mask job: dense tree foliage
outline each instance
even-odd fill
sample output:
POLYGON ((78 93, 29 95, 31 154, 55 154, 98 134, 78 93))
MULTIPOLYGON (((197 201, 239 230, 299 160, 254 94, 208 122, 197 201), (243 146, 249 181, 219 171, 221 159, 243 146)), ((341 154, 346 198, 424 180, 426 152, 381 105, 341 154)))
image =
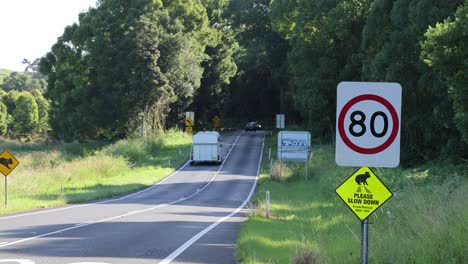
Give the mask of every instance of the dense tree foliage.
MULTIPOLYGON (((297 110, 302 114, 302 120, 313 125, 311 129, 317 136, 333 138, 335 119, 336 85, 342 81, 371 81, 398 82, 403 86, 402 141, 402 156, 406 164, 419 161, 433 159, 441 156, 466 154, 466 145, 460 143, 460 134, 455 130, 451 99, 448 95, 447 85, 420 59, 421 50, 420 43, 424 40, 426 31, 437 23, 453 15, 457 8, 464 1, 400 0, 341 0, 331 1, 319 0, 309 1, 287 0, 276 0, 271 4, 273 25, 291 45, 288 55, 288 68, 291 78, 292 97, 297 110)), ((467 57, 465 52, 459 56, 461 61, 466 61, 467 57)), ((463 30, 459 29, 457 33, 461 35, 463 30)), ((459 82, 466 84, 466 79, 459 82)))
POLYGON ((8 123, 8 116, 7 109, 6 105, 2 102, 0 102, 0 135, 5 135, 7 131, 8 123))
POLYGON ((291 75, 291 94, 295 107, 301 114, 302 118, 315 135, 321 137, 329 137, 333 134, 336 111, 336 87, 339 82, 344 80, 351 81, 361 81, 361 67, 362 63, 360 49, 362 32, 371 1, 367 0, 339 1, 282 1, 273 1, 272 8, 272 15, 275 28, 290 42, 291 48, 288 55, 288 68, 291 75))
POLYGON ((26 91, 20 92, 16 90, 12 90, 7 93, 0 89, 0 135, 4 135, 13 138, 30 138, 37 134, 49 131, 48 117, 49 107, 49 102, 44 97, 40 90, 26 91))
POLYGON ((465 2, 457 11, 454 18, 448 18, 443 23, 439 23, 434 27, 430 27, 426 34, 426 40, 422 43, 423 51, 422 56, 425 62, 435 70, 442 78, 447 83, 451 97, 452 97, 456 124, 466 143, 468 143, 468 49, 465 47, 468 42, 468 2, 465 2))
POLYGON ((235 53, 239 48, 237 40, 235 38, 235 33, 229 22, 223 15, 228 6, 229 1, 225 0, 204 0, 203 2, 208 14, 211 37, 204 51, 206 58, 202 63, 203 73, 200 84, 200 88, 196 91, 191 107, 197 114, 197 121, 198 125, 204 126, 211 121, 211 117, 222 115, 225 109, 224 106, 230 101, 229 90, 230 79, 237 73, 237 66, 234 61, 233 57, 235 53))
POLYGON ((66 28, 63 35, 40 64, 40 70, 49 76, 49 87, 46 95, 52 100, 50 119, 55 134, 64 138, 83 138, 90 137, 119 138, 134 134, 140 129, 142 123, 145 130, 156 133, 167 126, 169 112, 173 112, 169 121, 173 124, 182 121, 182 114, 191 103, 195 92, 199 87, 203 72, 202 62, 206 60, 205 47, 215 35, 209 27, 206 9, 201 0, 179 1, 134 1, 100 1, 97 8, 92 9, 80 16, 80 23, 66 28))
POLYGON ((225 106, 225 112, 229 113, 229 118, 246 119, 273 119, 275 114, 290 112, 286 95, 288 83, 286 67, 288 43, 272 28, 271 17, 270 0, 232 0, 226 13, 231 27, 235 30, 240 49, 235 56, 238 72, 230 86, 229 95, 230 99, 225 106))
POLYGON ((434 73, 419 59, 421 51, 419 43, 424 39, 424 34, 429 27, 453 14, 456 9, 463 1, 452 1, 444 2, 428 0, 402 0, 386 1, 374 1, 363 35, 364 40, 362 52, 366 58, 363 64, 362 79, 373 81, 388 81, 400 83, 403 87, 402 130, 402 156, 406 161, 432 159, 438 157, 441 153, 445 154, 460 148, 459 137, 453 123, 453 113, 446 87, 434 73))
POLYGON ((10 75, 3 79, 3 83, 0 87, 5 91, 15 90, 24 91, 31 91, 36 89, 41 90, 45 90, 47 83, 44 77, 37 73, 29 73, 11 72, 10 75))
POLYGON ((23 93, 19 95, 19 96, 16 102, 16 107, 13 113, 13 120, 14 118, 13 126, 14 130, 17 135, 30 135, 36 131, 39 118, 38 110, 38 106, 33 96, 29 93, 23 93))
MULTIPOLYGON (((467 154, 467 116, 466 41, 466 0, 439 1, 427 0, 133 0, 100 0, 96 7, 80 15, 79 23, 68 27, 39 65, 40 71, 48 76, 48 88, 45 96, 50 100, 49 122, 56 136, 67 139, 88 138, 116 139, 137 134, 155 133, 168 127, 181 126, 185 111, 195 110, 197 125, 205 127, 216 114, 225 119, 247 120, 252 119, 272 120, 276 113, 286 113, 288 122, 303 123, 317 138, 333 141, 335 131, 336 87, 340 81, 362 81, 399 82, 403 88, 402 141, 402 156, 406 164, 448 156, 459 157, 467 154)), ((4 96, 7 110, 11 115, 9 96, 4 96)))
POLYGON ((38 90, 33 90, 31 93, 33 96, 38 107, 38 119, 37 126, 35 130, 35 132, 39 133, 43 133, 48 131, 49 127, 48 122, 48 120, 49 102, 45 99, 42 93, 38 90))

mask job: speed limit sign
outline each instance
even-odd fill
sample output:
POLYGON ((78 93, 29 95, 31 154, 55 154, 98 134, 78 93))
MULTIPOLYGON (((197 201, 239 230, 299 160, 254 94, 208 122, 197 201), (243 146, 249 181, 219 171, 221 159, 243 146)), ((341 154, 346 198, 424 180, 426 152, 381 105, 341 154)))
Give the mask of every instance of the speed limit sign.
POLYGON ((338 85, 337 92, 337 110, 335 159, 337 164, 341 166, 395 167, 399 165, 400 155, 401 102, 402 87, 397 83, 361 82, 342 82, 338 85))

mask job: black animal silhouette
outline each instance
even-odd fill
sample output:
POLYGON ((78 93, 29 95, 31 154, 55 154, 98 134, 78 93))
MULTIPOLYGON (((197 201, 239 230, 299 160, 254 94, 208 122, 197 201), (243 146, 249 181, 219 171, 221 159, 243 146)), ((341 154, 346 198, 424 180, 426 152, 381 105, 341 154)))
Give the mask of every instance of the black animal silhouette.
POLYGON ((8 169, 12 169, 8 166, 13 163, 12 158, 7 159, 5 158, 0 158, 0 164, 1 164, 8 168, 8 169))
POLYGON ((368 185, 366 180, 371 176, 369 173, 370 172, 365 172, 364 174, 360 174, 355 177, 355 181, 356 181, 358 185, 361 185, 361 183, 364 185, 368 185))

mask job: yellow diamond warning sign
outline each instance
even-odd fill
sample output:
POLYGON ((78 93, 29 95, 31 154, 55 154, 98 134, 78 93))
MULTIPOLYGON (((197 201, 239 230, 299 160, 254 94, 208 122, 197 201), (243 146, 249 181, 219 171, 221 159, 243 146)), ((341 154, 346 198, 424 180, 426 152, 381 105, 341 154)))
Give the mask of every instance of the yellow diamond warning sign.
POLYGON ((336 192, 345 203, 361 221, 366 219, 371 214, 386 202, 392 195, 390 191, 373 172, 372 170, 367 167, 362 167, 353 174, 340 185, 337 187, 336 192))
POLYGON ((186 126, 192 126, 193 124, 193 122, 191 118, 187 118, 185 121, 186 126))
POLYGON ((212 120, 213 121, 213 125, 215 128, 219 128, 220 126, 221 119, 216 115, 212 120))
POLYGON ((17 159, 11 154, 10 154, 7 149, 0 154, 0 171, 3 175, 7 176, 11 171, 17 167, 19 163, 17 159))

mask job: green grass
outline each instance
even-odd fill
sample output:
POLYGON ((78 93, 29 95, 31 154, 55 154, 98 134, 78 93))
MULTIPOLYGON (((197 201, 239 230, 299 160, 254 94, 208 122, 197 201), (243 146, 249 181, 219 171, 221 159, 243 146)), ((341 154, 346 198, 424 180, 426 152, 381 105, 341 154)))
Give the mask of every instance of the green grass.
MULTIPOLYGON (((264 156, 258 190, 255 199, 256 208, 243 226, 237 242, 238 247, 237 258, 244 263, 360 263, 360 221, 336 195, 335 188, 354 172, 355 168, 338 167, 334 161, 334 149, 327 145, 315 145, 309 167, 309 181, 305 181, 304 163, 287 163, 290 172, 279 181, 270 181, 268 156, 264 156), (265 191, 270 191, 271 207, 271 218, 265 218, 265 191)), ((375 169, 373 170, 395 195, 369 217, 369 263, 468 263, 467 238, 468 202, 467 192, 468 164, 455 166, 439 164, 433 164, 414 169, 375 169)), ((265 150, 272 147, 272 153, 276 153, 276 136, 267 139, 265 150)))
MULTIPOLYGON (((158 181, 171 173, 187 160, 191 142, 191 138, 185 134, 180 132, 171 131, 163 135, 141 139, 132 139, 119 141, 114 144, 105 146, 101 144, 63 144, 56 146, 48 146, 44 144, 0 142, 0 149, 8 149, 20 162, 19 166, 8 175, 8 207, 0 206, 0 214, 8 213, 38 208, 42 208, 86 201, 113 196, 143 188, 158 181)), ((3 203, 4 191, 3 185, 0 189, 0 196, 3 203)))

